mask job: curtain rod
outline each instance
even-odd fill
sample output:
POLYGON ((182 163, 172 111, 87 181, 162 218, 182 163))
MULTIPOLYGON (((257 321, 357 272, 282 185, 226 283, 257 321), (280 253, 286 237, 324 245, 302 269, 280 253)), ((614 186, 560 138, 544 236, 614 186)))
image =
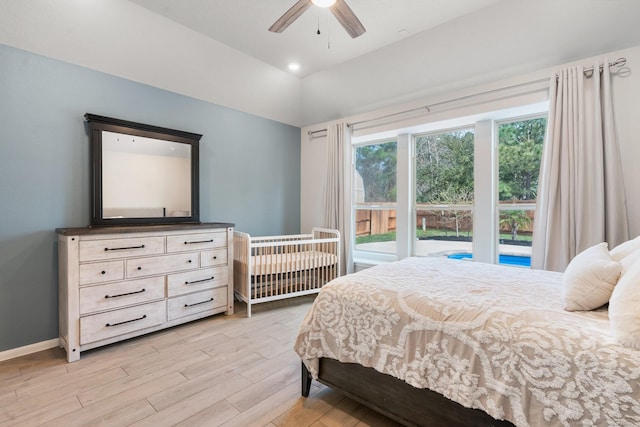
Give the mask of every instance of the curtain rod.
POLYGON ((525 86, 548 81, 548 78, 531 81, 512 85, 480 92, 451 99, 427 105, 390 114, 371 119, 364 120, 347 124, 348 127, 353 127, 362 124, 398 115, 405 114, 426 109, 428 113, 431 112, 431 108, 475 97, 518 87, 525 86))
MULTIPOLYGON (((417 111, 425 110, 425 108, 427 112, 431 111, 428 105, 423 106, 419 107, 402 111, 389 114, 372 119, 364 120, 356 122, 351 123, 347 123, 347 127, 351 127, 372 121, 376 121, 381 120, 387 118, 405 114, 417 111)), ((439 105, 437 104, 431 104, 434 105, 439 105)))
MULTIPOLYGON (((614 61, 609 64, 609 68, 616 67, 622 67, 627 64, 626 63, 627 59, 623 57, 621 57, 614 61)), ((592 73, 594 70, 594 66, 590 66, 592 67, 584 68, 583 72, 586 74, 588 73, 592 73)), ((599 70, 602 71, 603 69, 603 65, 605 64, 600 64, 599 66, 599 70)))
POLYGON ((312 131, 307 131, 307 133, 309 141, 311 141, 316 138, 326 137, 327 136, 328 128, 321 128, 323 129, 319 129, 312 131))
MULTIPOLYGON (((431 108, 484 95, 518 87, 523 86, 531 85, 548 81, 548 78, 544 78, 531 81, 512 85, 476 93, 447 100, 415 108, 389 114, 374 118, 351 123, 347 123, 347 127, 353 127, 358 125, 391 117, 427 109, 427 112, 431 112, 431 108)), ((608 65, 612 67, 622 66, 626 65, 626 58, 619 58, 608 65)), ((585 74, 594 72, 594 66, 584 69, 585 74)), ((603 65, 601 64, 599 68, 602 70, 603 65)))

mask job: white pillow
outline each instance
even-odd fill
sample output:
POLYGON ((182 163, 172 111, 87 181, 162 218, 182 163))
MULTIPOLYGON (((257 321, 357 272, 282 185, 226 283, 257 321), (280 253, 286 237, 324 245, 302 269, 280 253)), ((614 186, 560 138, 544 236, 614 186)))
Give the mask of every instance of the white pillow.
POLYGON ((622 267, 620 263, 612 260, 607 247, 607 243, 603 242, 589 248, 575 256, 565 270, 562 281, 562 298, 564 309, 568 311, 593 310, 607 303, 620 275, 622 267))
POLYGON ((625 257, 629 255, 633 252, 640 250, 640 235, 634 239, 629 240, 620 244, 614 248, 610 252, 611 258, 615 261, 619 262, 625 257))
POLYGON ((623 345, 640 350, 640 262, 635 262, 620 280, 614 289, 609 304, 609 319, 614 338, 623 345))
POLYGON ((622 266, 621 276, 620 278, 627 272, 632 265, 636 263, 636 261, 640 260, 640 250, 636 250, 638 251, 632 252, 624 257, 619 261, 622 266))

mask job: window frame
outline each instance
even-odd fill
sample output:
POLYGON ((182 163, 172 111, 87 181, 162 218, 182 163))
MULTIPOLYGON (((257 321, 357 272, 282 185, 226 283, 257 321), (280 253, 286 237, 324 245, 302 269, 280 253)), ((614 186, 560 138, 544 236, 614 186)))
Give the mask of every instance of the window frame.
MULTIPOLYGON (((465 210, 469 210, 472 218, 472 229, 475 222, 475 176, 474 179, 474 200, 472 204, 456 205, 436 205, 431 205, 432 208, 422 209, 423 204, 418 205, 417 198, 417 174, 418 170, 417 165, 417 142, 418 138, 428 136, 444 134, 457 131, 471 130, 474 135, 474 151, 475 149, 475 142, 476 122, 465 124, 461 124, 457 126, 417 133, 411 136, 411 150, 412 154, 411 163, 411 183, 411 210, 412 215, 411 224, 411 232, 410 239, 412 243, 411 252, 411 256, 420 256, 416 254, 417 236, 417 212, 420 210, 445 210, 449 211, 460 210, 461 206, 465 210)), ((474 172, 475 170, 475 151, 474 153, 474 172)))
POLYGON ((415 136, 444 133, 455 130, 474 129, 474 184, 473 223, 473 252, 475 261, 497 263, 499 259, 498 198, 498 124, 544 117, 548 120, 549 100, 542 101, 535 101, 513 106, 455 118, 435 121, 409 127, 356 136, 352 138, 351 179, 351 215, 350 250, 355 264, 369 265, 388 262, 415 255, 415 246, 417 225, 417 207, 415 189, 416 172, 415 157, 415 136), (357 147, 382 143, 396 141, 398 150, 397 163, 397 194, 395 207, 397 215, 396 254, 355 250, 355 206, 354 191, 355 151, 357 147), (486 185, 479 187, 478 176, 482 177, 486 185))
MULTIPOLYGON (((500 254, 500 228, 499 224, 501 211, 516 210, 535 211, 537 207, 537 195, 534 203, 525 203, 517 205, 513 203, 500 206, 499 189, 500 180, 499 177, 500 164, 499 151, 499 129, 501 125, 538 119, 543 118, 547 119, 546 126, 548 124, 548 110, 544 113, 534 113, 515 116, 498 120, 494 120, 494 149, 495 173, 495 178, 494 189, 495 193, 494 208, 494 219, 493 223, 495 228, 494 238, 495 248, 493 263, 498 263, 500 254)), ((546 127, 545 125, 545 136, 543 142, 543 149, 546 142, 546 127)))
MULTIPOLYGON (((357 171, 356 166, 356 152, 358 148, 374 145, 380 145, 390 143, 396 143, 396 153, 398 152, 398 136, 368 140, 352 144, 351 161, 351 188, 350 197, 351 203, 350 216, 351 232, 350 239, 354 262, 358 260, 370 263, 390 262, 398 259, 397 252, 397 230, 396 233, 396 252, 392 253, 358 249, 356 249, 356 234, 357 230, 356 223, 357 216, 356 214, 357 210, 395 210, 397 216, 398 208, 397 181, 397 175, 396 178, 396 201, 392 203, 390 202, 384 202, 358 203, 356 196, 356 175, 357 171)), ((396 154, 396 175, 398 174, 398 155, 396 154)))

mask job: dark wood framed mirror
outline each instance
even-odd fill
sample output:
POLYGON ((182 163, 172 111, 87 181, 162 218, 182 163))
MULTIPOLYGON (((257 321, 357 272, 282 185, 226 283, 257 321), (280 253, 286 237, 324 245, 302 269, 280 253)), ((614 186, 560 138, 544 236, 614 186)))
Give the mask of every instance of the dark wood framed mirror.
POLYGON ((92 182, 91 209, 91 226, 185 223, 199 223, 199 141, 203 135, 86 113, 85 118, 89 125, 92 182))

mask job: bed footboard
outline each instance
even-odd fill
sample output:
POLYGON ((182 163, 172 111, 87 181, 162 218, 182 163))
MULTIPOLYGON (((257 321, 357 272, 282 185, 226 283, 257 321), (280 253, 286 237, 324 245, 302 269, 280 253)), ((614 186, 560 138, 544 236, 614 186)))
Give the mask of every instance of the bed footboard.
POLYGON ((340 268, 340 234, 338 230, 314 228, 310 234, 257 237, 251 237, 248 233, 234 232, 234 284, 236 297, 247 303, 247 315, 251 317, 251 304, 316 293, 328 282, 339 276, 340 268))

